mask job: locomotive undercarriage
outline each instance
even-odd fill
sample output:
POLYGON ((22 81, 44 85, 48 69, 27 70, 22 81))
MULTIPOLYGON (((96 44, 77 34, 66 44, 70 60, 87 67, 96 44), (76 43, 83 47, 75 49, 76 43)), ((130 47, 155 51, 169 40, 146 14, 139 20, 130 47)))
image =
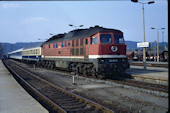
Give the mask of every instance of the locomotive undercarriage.
POLYGON ((100 59, 99 62, 99 73, 100 73, 104 76, 109 75, 113 75, 119 73, 124 73, 126 69, 129 69, 130 67, 129 63, 128 62, 127 58, 121 58, 117 59, 100 59))
POLYGON ((130 66, 127 59, 125 58, 121 59, 85 59, 84 61, 81 59, 45 59, 40 62, 42 63, 38 63, 44 67, 51 69, 57 68, 61 69, 65 69, 76 74, 82 74, 88 76, 96 76, 96 77, 100 75, 103 76, 111 75, 115 74, 115 72, 119 73, 123 73, 124 71, 130 67, 130 66))

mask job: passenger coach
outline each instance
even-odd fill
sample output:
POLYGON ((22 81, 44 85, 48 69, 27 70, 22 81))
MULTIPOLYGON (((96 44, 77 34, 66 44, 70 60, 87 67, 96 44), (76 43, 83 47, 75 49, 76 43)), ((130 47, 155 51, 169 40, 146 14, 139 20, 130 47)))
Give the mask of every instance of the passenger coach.
POLYGON ((8 58, 19 60, 22 60, 22 54, 23 48, 16 50, 8 53, 8 58))
POLYGON ((40 61, 41 59, 41 53, 42 55, 41 50, 42 52, 41 48, 41 44, 37 44, 39 45, 36 45, 29 47, 23 49, 22 54, 22 60, 25 61, 37 62, 38 63, 42 61, 40 61))

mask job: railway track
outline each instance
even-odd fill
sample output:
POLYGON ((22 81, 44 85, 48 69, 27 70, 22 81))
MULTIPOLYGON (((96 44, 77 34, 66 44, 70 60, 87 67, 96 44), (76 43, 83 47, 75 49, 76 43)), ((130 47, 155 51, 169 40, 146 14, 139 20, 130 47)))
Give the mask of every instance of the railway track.
POLYGON ((149 90, 161 92, 166 93, 168 93, 168 86, 166 85, 152 83, 148 82, 140 81, 133 79, 133 77, 131 77, 128 75, 129 76, 125 75, 126 76, 119 75, 122 77, 112 77, 102 80, 104 79, 92 77, 82 76, 85 77, 86 77, 90 79, 93 79, 93 81, 97 79, 97 80, 105 82, 108 82, 106 83, 111 82, 108 84, 112 84, 112 82, 115 83, 119 84, 124 85, 135 87, 144 89, 149 90))
MULTIPOLYGON (((168 68, 168 64, 169 63, 165 62, 160 63, 162 62, 157 63, 153 62, 148 62, 147 61, 146 66, 151 67, 161 67, 168 68)), ((140 62, 136 61, 138 62, 132 61, 130 61, 130 65, 139 66, 143 66, 143 62, 140 62)))
MULTIPOLYGON (((134 87, 141 88, 149 90, 157 91, 159 92, 168 93, 168 86, 166 85, 158 84, 147 82, 136 80, 132 78, 134 77, 128 74, 121 74, 116 77, 113 76, 109 78, 105 79, 105 81, 108 81, 113 82, 119 84, 126 85, 134 87)), ((103 78, 98 78, 91 76, 80 75, 86 78, 101 80, 103 80, 103 78)), ((69 74, 70 73, 60 70, 59 72, 64 73, 62 72, 67 73, 69 74)), ((153 78, 149 78, 150 80, 153 78)), ((138 78, 140 78, 139 76, 138 78)))
POLYGON ((10 70, 10 72, 14 74, 14 76, 19 82, 20 83, 30 91, 31 91, 31 95, 32 94, 40 100, 43 105, 51 112, 64 113, 111 113, 115 112, 107 108, 92 101, 75 94, 57 86, 41 78, 30 72, 29 72, 21 67, 11 63, 5 63, 6 67, 10 70))
POLYGON ((138 81, 131 79, 133 80, 129 79, 120 79, 118 80, 111 80, 114 82, 120 84, 127 85, 139 88, 143 88, 144 89, 156 91, 166 93, 168 93, 168 86, 159 84, 155 84, 146 82, 138 81))

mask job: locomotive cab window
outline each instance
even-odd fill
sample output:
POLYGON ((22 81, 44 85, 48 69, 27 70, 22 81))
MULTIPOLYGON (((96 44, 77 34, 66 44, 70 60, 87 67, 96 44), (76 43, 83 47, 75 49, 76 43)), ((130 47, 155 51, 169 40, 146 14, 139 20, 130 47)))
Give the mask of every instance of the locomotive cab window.
POLYGON ((115 44, 124 44, 124 42, 125 44, 124 39, 122 34, 115 34, 114 37, 115 44))
POLYGON ((103 43, 112 43, 112 38, 111 34, 101 34, 100 37, 100 42, 103 43))
POLYGON ((97 38, 98 37, 92 37, 91 40, 91 44, 95 44, 98 43, 97 38))

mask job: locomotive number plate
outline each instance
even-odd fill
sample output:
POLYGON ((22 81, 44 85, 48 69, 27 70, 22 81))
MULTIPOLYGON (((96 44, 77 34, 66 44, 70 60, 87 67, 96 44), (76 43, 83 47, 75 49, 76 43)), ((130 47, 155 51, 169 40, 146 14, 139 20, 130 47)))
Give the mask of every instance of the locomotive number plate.
POLYGON ((118 59, 110 59, 109 62, 118 62, 118 59))

